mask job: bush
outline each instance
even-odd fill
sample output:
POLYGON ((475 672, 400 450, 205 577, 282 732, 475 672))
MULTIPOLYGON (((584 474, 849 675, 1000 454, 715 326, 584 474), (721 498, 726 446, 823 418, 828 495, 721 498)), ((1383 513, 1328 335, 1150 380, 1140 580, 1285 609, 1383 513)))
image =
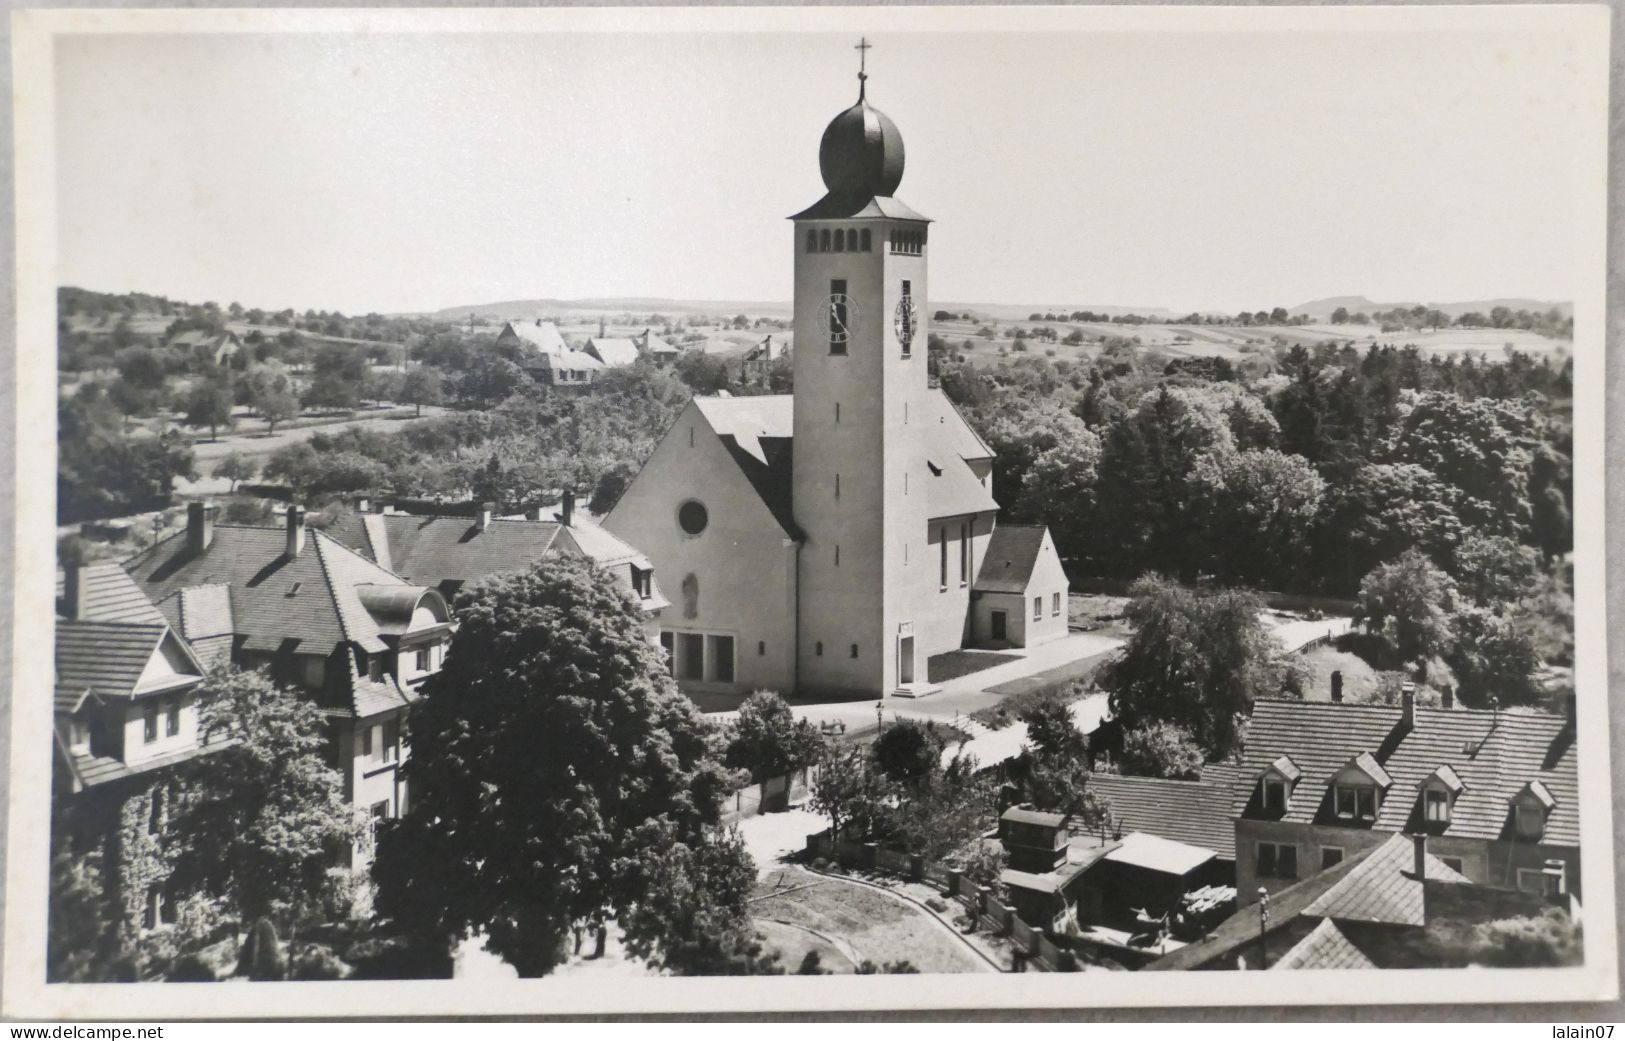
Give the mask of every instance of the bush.
POLYGON ((797 975, 812 976, 828 974, 821 966, 821 958, 817 950, 809 950, 803 958, 797 971, 797 975))
POLYGON ((303 981, 334 980, 346 978, 352 970, 333 951, 323 946, 311 945, 306 947, 290 961, 289 979, 303 981))
POLYGON ((1205 758, 1201 748, 1188 729, 1169 723, 1152 723, 1125 732, 1119 764, 1123 774, 1158 778, 1195 780, 1200 777, 1205 758))
POLYGON ((246 975, 253 981, 274 981, 286 978, 287 968, 286 957, 280 946, 275 928, 269 919, 263 917, 256 920, 250 930, 239 957, 238 975, 246 975))
POLYGON ((174 961, 165 975, 165 979, 172 982, 216 982, 218 978, 213 968, 199 955, 194 953, 182 956, 174 961))

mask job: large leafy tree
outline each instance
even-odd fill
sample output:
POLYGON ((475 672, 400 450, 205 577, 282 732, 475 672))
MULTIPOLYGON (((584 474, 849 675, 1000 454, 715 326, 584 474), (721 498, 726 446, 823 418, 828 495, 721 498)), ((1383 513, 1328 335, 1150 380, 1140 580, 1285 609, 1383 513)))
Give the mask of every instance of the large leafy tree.
POLYGON ((1022 479, 1020 496, 1013 511, 1017 516, 1048 525, 1063 559, 1075 559, 1087 556, 1093 550, 1094 510, 1101 446, 1099 437, 1090 430, 1068 429, 1053 446, 1038 455, 1022 479))
POLYGON ((107 401, 84 393, 76 397, 63 399, 58 408, 57 502, 59 520, 66 522, 158 509, 170 504, 175 477, 195 477, 193 451, 184 438, 172 432, 142 439, 125 435, 122 420, 107 401))
POLYGON ((210 673, 201 698, 200 733, 216 749, 189 762, 181 782, 186 794, 172 809, 171 824, 176 879, 180 889, 204 892, 221 899, 242 923, 266 917, 293 927, 321 911, 335 881, 328 872, 336 853, 359 837, 359 822, 352 807, 345 804, 343 777, 326 762, 326 721, 316 705, 271 682, 265 674, 228 668, 210 673))
POLYGON ((1526 420, 1490 398, 1467 400, 1452 393, 1428 392, 1416 396, 1402 412, 1385 450, 1390 461, 1421 465, 1453 489, 1455 511, 1467 524, 1515 536, 1527 531, 1531 518, 1528 478, 1529 457, 1514 435, 1526 420))
POLYGON ((1130 775, 1180 779, 1198 779, 1205 763, 1202 750, 1190 733, 1182 727, 1165 722, 1153 722, 1125 733, 1119 765, 1123 773, 1130 775))
POLYGON ((229 381, 222 379, 198 379, 186 394, 183 407, 185 424, 196 428, 209 427, 211 441, 217 437, 218 427, 235 427, 236 419, 232 410, 234 402, 233 389, 229 381))
POLYGON ((1206 519, 1209 568, 1224 581, 1264 584, 1290 578, 1305 560, 1309 538, 1323 498, 1325 483, 1305 459, 1270 449, 1207 457, 1196 467, 1197 500, 1206 519))
POLYGON ((1382 642, 1389 662, 1422 667, 1431 659, 1447 652, 1454 644, 1454 620, 1458 596, 1454 581, 1417 550, 1409 550, 1393 561, 1373 569, 1361 582, 1355 619, 1382 642))
POLYGON ((786 774, 795 769, 818 762, 823 756, 825 740, 816 727, 808 721, 795 719, 788 704, 776 692, 761 690, 753 693, 740 706, 737 717, 727 730, 724 761, 729 768, 749 771, 753 780, 759 781, 786 774))
POLYGON ((1454 494, 1433 472, 1413 463, 1371 464, 1360 468, 1339 492, 1319 532, 1322 565, 1331 570, 1333 580, 1352 590, 1360 577, 1380 563, 1389 561, 1414 547, 1438 563, 1446 562, 1462 536, 1462 525, 1453 507, 1454 494))
POLYGON ((1188 729, 1211 759, 1224 759, 1238 739, 1238 719, 1249 710, 1254 699, 1279 693, 1288 681, 1276 659, 1280 647, 1261 621, 1262 602, 1255 594, 1230 588, 1200 593, 1153 574, 1138 580, 1130 589, 1131 598, 1125 612, 1135 631, 1118 657, 1102 670, 1101 683, 1111 694, 1113 709, 1130 727, 1164 721, 1188 729))
MULTIPOLYGON (((378 910, 410 933, 447 942, 481 930, 489 947, 526 977, 545 974, 561 962, 566 937, 577 922, 653 914, 650 863, 662 857, 684 857, 712 841, 729 775, 709 750, 709 726, 690 701, 679 693, 644 630, 640 607, 609 576, 586 561, 554 557, 522 572, 490 578, 459 599, 460 625, 443 668, 427 680, 407 727, 413 754, 402 769, 413 796, 406 816, 384 831, 374 868, 378 910)), ((676 927, 667 936, 677 945, 686 932, 676 927)), ((708 866, 703 876, 728 877, 708 866)), ((666 936, 648 941, 663 950, 666 936)))

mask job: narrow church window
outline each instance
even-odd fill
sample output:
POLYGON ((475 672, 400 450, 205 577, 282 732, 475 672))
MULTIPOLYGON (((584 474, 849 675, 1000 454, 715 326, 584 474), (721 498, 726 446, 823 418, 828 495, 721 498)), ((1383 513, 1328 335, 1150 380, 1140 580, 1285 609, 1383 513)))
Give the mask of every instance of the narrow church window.
POLYGON ((694 447, 695 442, 694 435, 694 431, 691 426, 688 431, 688 435, 689 447, 694 447))
POLYGON ((835 406, 835 421, 838 425, 840 421, 840 414, 841 410, 840 403, 836 401, 835 406))
POLYGON ((765 655, 765 641, 758 641, 758 655, 761 656, 765 655))
POLYGON ((847 248, 848 252, 857 252, 859 239, 857 229, 848 229, 846 233, 847 239, 847 248))
POLYGON ((806 247, 807 252, 812 253, 817 251, 818 241, 817 232, 814 230, 809 230, 807 234, 806 247))
POLYGON ((830 233, 829 229, 822 229, 820 233, 820 252, 827 252, 831 250, 830 237, 830 233))
POLYGON ((968 584, 968 538, 967 525, 961 524, 959 538, 960 542, 959 551, 959 583, 962 588, 968 584))
POLYGON ((907 425, 909 421, 909 407, 907 402, 904 402, 904 408, 903 412, 904 424, 907 425))
POLYGON ((1033 621, 1039 621, 1042 617, 1042 596, 1033 598, 1033 621))
POLYGON ((840 474, 836 472, 835 476, 834 493, 837 500, 840 498, 840 474))
POLYGON ((907 496, 909 492, 909 475, 907 471, 904 472, 904 492, 907 496))
POLYGON ((862 252, 871 252, 871 231, 866 228, 861 231, 860 239, 862 252))
POLYGON ((859 656, 859 644, 853 643, 850 647, 850 657, 856 660, 859 656))
POLYGON ((823 652, 823 645, 821 641, 815 643, 815 656, 822 656, 823 652))
POLYGON ((939 528, 940 565, 939 570, 939 585, 941 590, 945 591, 947 587, 948 560, 945 528, 939 528))
POLYGON ((834 565, 838 567, 840 564, 840 546, 837 544, 834 549, 834 565))

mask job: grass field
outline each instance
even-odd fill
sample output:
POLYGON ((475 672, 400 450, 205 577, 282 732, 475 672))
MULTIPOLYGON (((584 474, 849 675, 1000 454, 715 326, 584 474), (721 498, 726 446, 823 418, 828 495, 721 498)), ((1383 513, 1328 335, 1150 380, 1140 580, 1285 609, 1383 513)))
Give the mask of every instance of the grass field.
MULTIPOLYGON (((799 869, 773 873, 773 880, 760 883, 749 909, 758 922, 775 922, 811 931, 845 952, 845 957, 881 963, 908 960, 923 973, 960 973, 993 970, 989 965, 952 934, 951 930, 924 910, 904 900, 863 885, 822 876, 799 869)), ((785 956, 785 966, 793 972, 802 955, 796 952, 794 962, 785 956)), ((775 930, 783 943, 785 934, 775 930)))

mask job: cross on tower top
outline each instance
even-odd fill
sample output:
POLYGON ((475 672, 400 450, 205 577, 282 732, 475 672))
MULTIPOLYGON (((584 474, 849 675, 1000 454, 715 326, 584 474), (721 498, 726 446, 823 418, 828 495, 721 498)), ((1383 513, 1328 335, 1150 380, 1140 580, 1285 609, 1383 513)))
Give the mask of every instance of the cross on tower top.
POLYGON ((866 51, 874 46, 867 42, 866 38, 860 37, 860 43, 854 47, 860 52, 860 71, 858 75, 860 83, 860 101, 864 99, 866 75, 866 51))

